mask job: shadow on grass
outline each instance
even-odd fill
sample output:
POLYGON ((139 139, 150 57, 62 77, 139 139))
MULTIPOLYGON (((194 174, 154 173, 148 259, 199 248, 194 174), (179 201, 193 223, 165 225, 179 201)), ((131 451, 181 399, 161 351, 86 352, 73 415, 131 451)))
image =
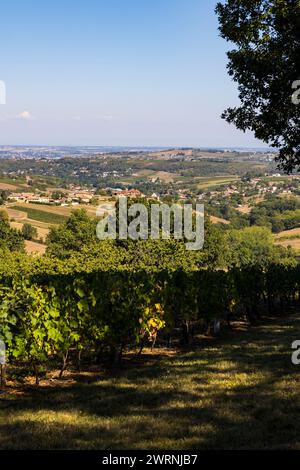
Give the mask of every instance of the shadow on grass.
POLYGON ((232 333, 228 338, 210 343, 199 344, 196 350, 157 360, 149 355, 144 365, 132 365, 111 375, 104 374, 86 382, 81 381, 69 388, 49 387, 28 390, 21 396, 0 398, 0 449, 51 449, 73 448, 122 449, 145 448, 150 449, 265 448, 300 448, 300 390, 299 367, 291 365, 291 344, 294 339, 300 339, 300 316, 293 316, 285 319, 275 319, 270 323, 250 329, 246 332, 232 333))

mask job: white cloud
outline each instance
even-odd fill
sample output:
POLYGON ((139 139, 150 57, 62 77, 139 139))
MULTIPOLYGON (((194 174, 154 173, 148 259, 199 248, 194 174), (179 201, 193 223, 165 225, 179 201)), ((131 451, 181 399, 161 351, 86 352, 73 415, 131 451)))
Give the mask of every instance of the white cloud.
POLYGON ((98 121, 112 121, 114 117, 113 116, 113 115, 108 114, 106 115, 96 115, 91 118, 95 120, 98 121))
POLYGON ((33 120, 34 118, 32 114, 28 111, 24 111, 20 113, 17 116, 17 118, 25 120, 33 120))
POLYGON ((111 115, 105 115, 100 118, 105 121, 109 121, 113 120, 113 116, 111 115))

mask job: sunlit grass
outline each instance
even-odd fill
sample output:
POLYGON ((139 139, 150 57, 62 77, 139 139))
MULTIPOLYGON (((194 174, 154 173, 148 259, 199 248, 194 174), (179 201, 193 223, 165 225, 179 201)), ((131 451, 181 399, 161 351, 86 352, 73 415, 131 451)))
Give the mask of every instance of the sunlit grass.
POLYGON ((147 355, 143 361, 132 364, 112 373, 104 372, 86 376, 73 386, 56 385, 25 389, 24 393, 2 395, 0 402, 0 447, 12 449, 59 449, 63 448, 80 449, 137 449, 141 448, 154 449, 267 448, 300 448, 300 368, 291 364, 291 344, 294 339, 300 339, 300 316, 293 316, 245 331, 233 332, 228 338, 204 344, 199 344, 197 349, 168 356, 158 355, 147 355))

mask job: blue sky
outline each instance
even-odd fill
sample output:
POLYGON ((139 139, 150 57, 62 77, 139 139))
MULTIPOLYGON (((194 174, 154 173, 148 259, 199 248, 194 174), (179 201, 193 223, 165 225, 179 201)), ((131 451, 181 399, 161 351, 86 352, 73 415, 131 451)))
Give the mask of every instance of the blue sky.
POLYGON ((224 108, 238 103, 236 87, 226 73, 226 50, 228 46, 218 35, 214 0, 82 0, 12 1, 1 4, 1 26, 0 33, 1 55, 0 80, 5 80, 7 91, 7 105, 0 105, 0 144, 91 145, 216 146, 262 146, 249 134, 243 134, 221 120, 220 115, 224 108))

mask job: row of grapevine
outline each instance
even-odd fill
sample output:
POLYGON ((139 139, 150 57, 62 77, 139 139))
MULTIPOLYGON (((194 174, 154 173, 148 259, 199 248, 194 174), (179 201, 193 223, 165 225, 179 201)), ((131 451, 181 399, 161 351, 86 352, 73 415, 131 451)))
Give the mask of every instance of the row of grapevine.
POLYGON ((120 361, 123 352, 126 348, 141 347, 145 341, 154 342, 160 329, 170 334, 174 327, 181 328, 183 342, 189 342, 189 323, 200 322, 207 324, 214 319, 230 319, 236 312, 241 311, 252 321, 259 319, 261 306, 265 304, 265 310, 272 313, 278 304, 283 311, 286 303, 299 300, 300 282, 300 268, 272 265, 265 271, 259 268, 237 269, 226 271, 214 271, 202 270, 194 272, 181 271, 156 273, 116 271, 112 272, 94 271, 88 273, 64 274, 16 276, 2 278, 0 290, 0 339, 6 343, 8 362, 30 365, 35 372, 37 382, 41 368, 47 368, 48 361, 54 358, 61 361, 61 375, 67 366, 69 354, 75 350, 79 368, 83 350, 91 357, 105 357, 114 362, 120 361))

